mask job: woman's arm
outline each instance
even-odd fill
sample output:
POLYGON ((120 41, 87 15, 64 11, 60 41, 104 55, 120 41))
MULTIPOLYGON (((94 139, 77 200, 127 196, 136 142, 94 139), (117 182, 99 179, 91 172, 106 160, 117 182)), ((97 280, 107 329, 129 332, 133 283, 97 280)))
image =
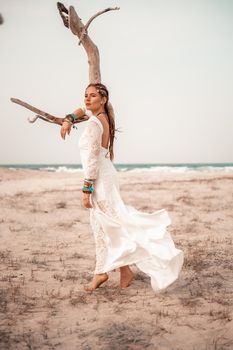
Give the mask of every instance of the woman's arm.
POLYGON ((89 193, 88 187, 93 188, 96 180, 98 176, 99 168, 99 157, 101 149, 102 139, 102 135, 103 131, 97 123, 91 120, 88 124, 87 129, 88 151, 87 161, 84 173, 84 181, 83 190, 85 191, 83 194, 83 204, 85 208, 92 208, 91 201, 91 190, 89 193))
POLYGON ((92 113, 89 109, 88 111, 85 107, 81 108, 80 108, 76 110, 72 113, 66 115, 66 120, 67 118, 70 122, 74 123, 78 121, 78 119, 80 119, 84 117, 85 116, 89 117, 93 114, 92 113))
POLYGON ((87 110, 84 108, 78 108, 78 109, 74 111, 75 112, 66 115, 62 124, 60 132, 62 138, 65 140, 66 134, 70 135, 71 128, 73 124, 74 120, 81 118, 86 115, 90 117, 91 112, 87 110))
POLYGON ((74 119, 82 118, 85 114, 85 109, 83 108, 79 108, 72 113, 71 114, 71 115, 75 115, 73 116, 77 118, 74 119))

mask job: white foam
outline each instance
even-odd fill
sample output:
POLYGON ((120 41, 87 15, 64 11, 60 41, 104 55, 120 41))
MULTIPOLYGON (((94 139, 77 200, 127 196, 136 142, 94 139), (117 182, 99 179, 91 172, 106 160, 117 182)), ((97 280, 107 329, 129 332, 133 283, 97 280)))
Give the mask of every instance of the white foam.
POLYGON ((119 171, 140 172, 162 172, 179 173, 183 173, 199 171, 212 172, 224 172, 228 173, 233 172, 233 167, 231 166, 218 167, 216 166, 200 166, 196 167, 180 166, 153 166, 149 167, 143 167, 130 169, 126 170, 119 169, 119 171))
MULTIPOLYGON (((135 168, 127 167, 127 165, 124 167, 118 167, 116 164, 116 169, 120 172, 156 172, 179 173, 183 173, 199 171, 208 172, 224 172, 228 173, 233 172, 233 166, 210 166, 206 165, 194 166, 165 166, 167 165, 161 166, 153 166, 153 165, 149 167, 138 167, 135 164, 135 168)), ((81 168, 75 168, 67 166, 59 166, 57 167, 50 166, 46 167, 42 167, 38 169, 41 170, 55 172, 59 172, 76 173, 81 172, 84 170, 81 168)), ((12 170, 14 169, 13 167, 12 170)))
POLYGON ((64 166, 60 166, 58 167, 45 167, 38 169, 41 170, 42 170, 54 172, 60 172, 75 173, 84 171, 81 169, 83 168, 71 168, 64 166))
POLYGON ((149 168, 137 168, 128 170, 128 171, 133 172, 139 172, 143 171, 154 172, 166 172, 183 173, 194 169, 190 169, 187 167, 178 167, 160 166, 152 166, 149 168))

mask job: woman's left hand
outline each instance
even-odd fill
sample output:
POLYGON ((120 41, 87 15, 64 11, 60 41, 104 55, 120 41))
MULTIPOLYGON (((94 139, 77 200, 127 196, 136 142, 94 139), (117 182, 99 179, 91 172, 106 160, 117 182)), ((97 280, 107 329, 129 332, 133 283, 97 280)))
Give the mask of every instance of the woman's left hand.
POLYGON ((83 205, 84 207, 88 209, 93 207, 91 203, 91 194, 87 193, 83 193, 82 199, 83 205))

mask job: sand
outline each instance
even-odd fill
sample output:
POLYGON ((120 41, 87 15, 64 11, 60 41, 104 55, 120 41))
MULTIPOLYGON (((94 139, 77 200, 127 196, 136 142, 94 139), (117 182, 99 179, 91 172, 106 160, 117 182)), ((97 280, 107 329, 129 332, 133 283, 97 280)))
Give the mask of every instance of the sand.
POLYGON ((179 278, 171 285, 165 289, 156 293, 151 288, 149 278, 132 266, 135 273, 135 281, 126 289, 119 289, 119 271, 111 272, 108 282, 92 293, 84 291, 84 285, 90 281, 95 264, 95 252, 94 241, 89 224, 89 211, 83 208, 81 202, 82 173, 69 174, 30 170, 13 170, 0 168, 0 198, 1 202, 0 221, 0 349, 81 349, 85 350, 100 349, 126 350, 131 349, 176 350, 180 349, 191 350, 233 349, 233 173, 213 172, 164 173, 150 172, 134 172, 119 173, 121 192, 124 201, 142 211, 150 212, 163 208, 167 209, 172 220, 169 230, 177 247, 184 251, 185 261, 179 278))

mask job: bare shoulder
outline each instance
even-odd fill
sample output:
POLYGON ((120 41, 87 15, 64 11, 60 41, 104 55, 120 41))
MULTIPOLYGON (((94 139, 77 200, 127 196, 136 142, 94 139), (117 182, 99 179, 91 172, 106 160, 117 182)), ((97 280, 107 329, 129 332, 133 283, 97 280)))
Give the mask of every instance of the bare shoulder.
POLYGON ((102 124, 104 129, 108 128, 109 124, 108 122, 108 118, 105 114, 101 114, 97 116, 97 117, 102 124))

